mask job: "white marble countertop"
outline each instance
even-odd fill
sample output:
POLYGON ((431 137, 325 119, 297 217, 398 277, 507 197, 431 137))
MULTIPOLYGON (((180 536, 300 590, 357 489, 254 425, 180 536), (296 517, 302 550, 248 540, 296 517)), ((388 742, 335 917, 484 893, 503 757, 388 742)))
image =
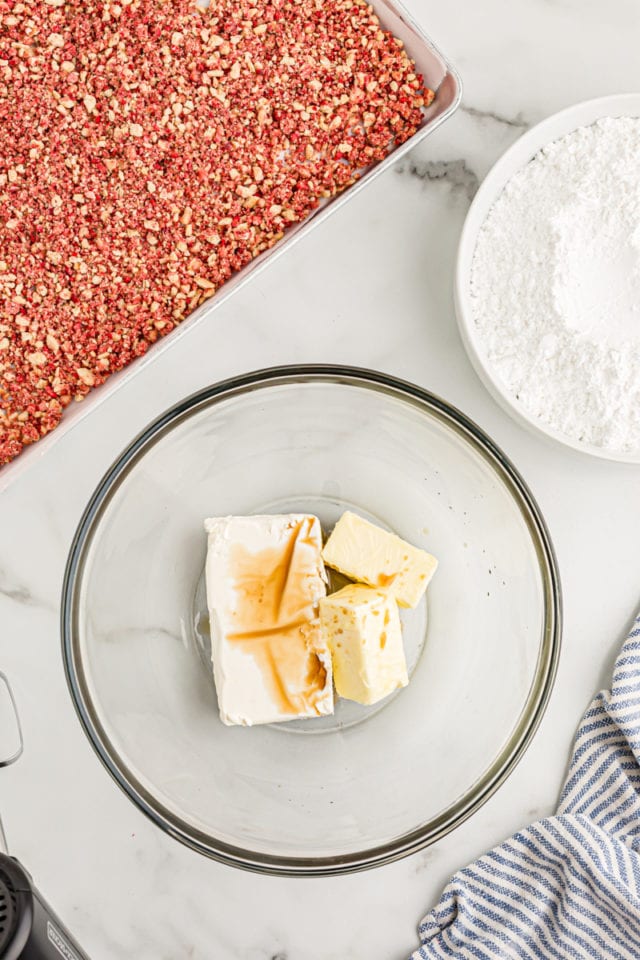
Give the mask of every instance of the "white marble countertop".
POLYGON ((572 102, 607 93, 639 90, 638 49, 640 6, 632 0, 461 0, 454 4, 412 0, 412 11, 460 70, 465 86, 464 105, 454 119, 251 283, 80 424, 0 498, 0 666, 11 677, 22 714, 27 749, 20 763, 0 773, 0 807, 13 852, 29 867, 41 889, 93 959, 164 960, 238 958, 245 960, 401 960, 417 945, 416 925, 452 872, 526 822, 553 810, 575 726, 594 689, 605 681, 616 648, 640 598, 640 469, 584 458, 523 432, 490 398, 471 369, 455 327, 451 289, 456 242, 470 198, 494 159, 528 126, 572 102), (555 691, 539 732, 519 767, 488 804, 452 835, 422 853, 376 871, 336 879, 288 880, 250 875, 200 858, 157 830, 118 790, 96 759, 76 719, 64 682, 59 648, 58 611, 63 568, 73 532, 88 497, 112 459, 141 427, 181 397, 220 378, 273 364, 317 361, 372 366, 414 381, 442 395, 476 420, 513 459, 541 503, 558 553, 565 600, 564 646, 555 691))

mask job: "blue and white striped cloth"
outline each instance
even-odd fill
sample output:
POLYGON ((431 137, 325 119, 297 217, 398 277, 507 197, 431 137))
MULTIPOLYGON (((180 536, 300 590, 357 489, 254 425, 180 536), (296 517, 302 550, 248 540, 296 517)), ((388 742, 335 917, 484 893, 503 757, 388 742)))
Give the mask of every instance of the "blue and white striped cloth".
POLYGON ((572 760, 557 815, 536 822, 455 875, 445 890, 439 903, 419 926, 421 945, 411 960, 454 957, 463 960, 494 960, 498 958, 527 958, 640 960, 640 619, 639 615, 616 661, 611 690, 598 694, 586 713, 576 736, 572 760))

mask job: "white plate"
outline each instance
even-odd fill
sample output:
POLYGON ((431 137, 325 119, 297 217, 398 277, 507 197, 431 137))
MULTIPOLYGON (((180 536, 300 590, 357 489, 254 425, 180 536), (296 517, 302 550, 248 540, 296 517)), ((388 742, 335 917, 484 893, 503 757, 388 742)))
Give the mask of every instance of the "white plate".
POLYGON ((510 148, 506 151, 489 172, 476 195, 467 215, 459 243, 455 277, 454 294, 456 315, 461 336, 470 359, 479 377, 497 402, 521 425, 574 449, 603 459, 640 464, 640 452, 618 452, 575 440, 548 426, 529 414, 522 404, 507 392, 490 362, 474 322, 470 291, 471 268, 478 234, 491 207, 513 175, 528 163, 543 147, 582 126, 591 124, 603 117, 640 117, 640 94, 633 93, 608 96, 579 103, 551 116, 527 132, 510 148))

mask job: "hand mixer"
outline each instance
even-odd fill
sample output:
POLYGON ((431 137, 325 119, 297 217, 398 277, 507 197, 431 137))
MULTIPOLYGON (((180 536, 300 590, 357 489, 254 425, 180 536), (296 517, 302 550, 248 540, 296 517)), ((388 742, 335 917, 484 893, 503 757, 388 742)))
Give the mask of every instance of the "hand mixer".
MULTIPOLYGON (((81 950, 34 886, 29 874, 17 859, 9 856, 3 827, 0 819, 0 960, 89 960, 81 950)), ((22 731, 14 697, 6 676, 0 671, 0 706, 0 767, 8 766, 20 757, 23 747, 22 731)))

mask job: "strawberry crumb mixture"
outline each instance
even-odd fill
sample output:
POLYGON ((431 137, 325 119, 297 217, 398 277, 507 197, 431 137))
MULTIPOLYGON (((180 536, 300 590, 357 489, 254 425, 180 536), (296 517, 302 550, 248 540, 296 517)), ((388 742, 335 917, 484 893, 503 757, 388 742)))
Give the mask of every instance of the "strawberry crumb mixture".
POLYGON ((187 0, 0 0, 0 465, 56 426, 65 407, 141 354, 211 295, 237 270, 281 238, 287 227, 304 219, 318 204, 351 184, 361 171, 414 133, 431 98, 398 40, 382 30, 370 7, 358 0, 217 0, 205 11, 187 0))

